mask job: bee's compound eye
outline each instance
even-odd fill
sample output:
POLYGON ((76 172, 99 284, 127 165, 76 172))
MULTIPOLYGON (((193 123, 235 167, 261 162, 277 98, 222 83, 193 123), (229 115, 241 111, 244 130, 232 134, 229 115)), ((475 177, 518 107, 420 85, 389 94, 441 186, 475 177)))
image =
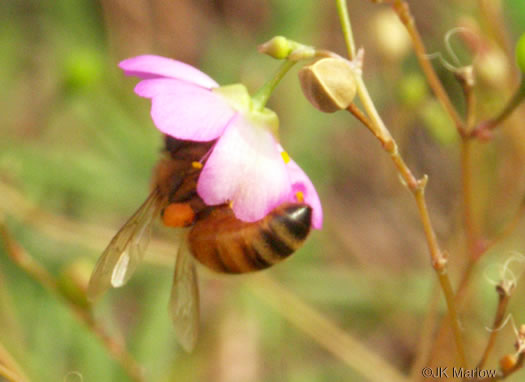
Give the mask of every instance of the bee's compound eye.
POLYGON ((164 210, 162 216, 163 224, 170 227, 184 227, 190 225, 194 222, 195 218, 195 213, 191 207, 188 203, 170 203, 164 210))

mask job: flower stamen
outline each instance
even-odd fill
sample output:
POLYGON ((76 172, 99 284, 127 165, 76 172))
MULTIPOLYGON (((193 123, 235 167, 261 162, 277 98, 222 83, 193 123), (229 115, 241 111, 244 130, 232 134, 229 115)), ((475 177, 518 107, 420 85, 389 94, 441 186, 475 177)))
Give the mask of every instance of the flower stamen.
POLYGON ((281 154, 283 161, 284 159, 285 164, 288 164, 289 163, 291 159, 289 155, 286 151, 282 151, 281 154))
POLYGON ((197 161, 193 161, 192 163, 192 167, 196 169, 202 169, 203 165, 203 164, 197 161))
POLYGON ((304 195, 302 191, 297 191, 295 194, 296 200, 300 203, 302 203, 304 200, 304 195))

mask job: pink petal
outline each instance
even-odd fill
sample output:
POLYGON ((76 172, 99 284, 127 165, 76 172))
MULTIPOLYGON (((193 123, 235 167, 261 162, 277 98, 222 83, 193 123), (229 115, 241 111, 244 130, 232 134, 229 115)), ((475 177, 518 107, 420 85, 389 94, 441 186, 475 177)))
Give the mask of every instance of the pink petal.
POLYGON ((274 208, 289 197, 291 190, 290 180, 284 162, 279 154, 278 147, 271 133, 262 128, 253 126, 246 120, 242 116, 238 115, 227 128, 224 134, 219 140, 202 171, 197 186, 198 193, 208 205, 214 205, 232 202, 235 215, 240 219, 249 222, 259 220, 274 208))
POLYGON ((314 186, 308 177, 300 167, 292 160, 287 165, 292 184, 292 191, 295 199, 295 193, 299 191, 303 193, 304 203, 305 203, 312 207, 313 212, 312 215, 312 227, 316 229, 321 229, 323 221, 323 212, 321 202, 314 186))
POLYGON ((204 73, 197 69, 185 63, 168 58, 154 55, 142 55, 121 61, 118 66, 129 76, 136 76, 140 78, 145 79, 164 77, 172 78, 182 80, 209 89, 219 86, 214 80, 204 73))
MULTIPOLYGON (((321 229, 323 220, 323 213, 321 203, 319 197, 315 188, 311 181, 301 168, 297 164, 296 162, 291 159, 286 166, 289 174, 292 186, 292 192, 289 201, 293 202, 297 202, 296 193, 300 191, 303 195, 303 202, 311 206, 313 211, 312 216, 312 227, 316 229, 321 229)), ((283 151, 282 147, 279 145, 280 151, 283 151)))
POLYGON ((152 99, 151 115, 155 125, 163 133, 179 139, 199 141, 207 141, 214 140, 222 134, 235 112, 224 99, 209 90, 181 81, 173 79, 151 79, 141 81, 134 90, 138 95, 152 99))

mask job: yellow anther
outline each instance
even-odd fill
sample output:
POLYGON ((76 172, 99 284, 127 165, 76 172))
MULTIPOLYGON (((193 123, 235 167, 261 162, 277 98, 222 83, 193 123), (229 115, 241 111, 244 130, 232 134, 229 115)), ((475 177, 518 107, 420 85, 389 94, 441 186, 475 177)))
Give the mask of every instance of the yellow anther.
POLYGON ((304 200, 304 195, 302 191, 297 191, 295 194, 296 198, 299 203, 302 203, 304 200))
POLYGON ((192 163, 192 167, 196 169, 201 169, 203 167, 202 163, 201 163, 197 161, 193 161, 192 163))
POLYGON ((290 157, 286 151, 282 151, 281 154, 282 157, 285 163, 285 164, 289 163, 291 159, 290 158, 290 157))

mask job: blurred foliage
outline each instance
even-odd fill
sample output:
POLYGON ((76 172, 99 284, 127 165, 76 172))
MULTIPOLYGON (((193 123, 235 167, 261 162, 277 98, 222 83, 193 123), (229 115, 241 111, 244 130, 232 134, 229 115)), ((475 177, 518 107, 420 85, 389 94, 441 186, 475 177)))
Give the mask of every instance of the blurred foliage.
MULTIPOLYGON (((167 55, 196 65, 222 84, 243 81, 253 92, 274 72, 277 62, 256 52, 256 46, 277 34, 344 54, 344 46, 333 1, 297 0, 250 1, 232 0, 205 1, 119 0, 7 0, 0 3, 0 215, 18 242, 59 281, 73 301, 83 305, 82 290, 93 264, 114 232, 147 196, 150 176, 163 141, 149 118, 149 103, 133 94, 134 79, 125 78, 116 67, 121 59, 144 53, 167 55)), ((316 184, 324 204, 325 228, 312 234, 305 247, 285 263, 264 272, 407 375, 424 341, 420 334, 433 335, 423 323, 445 312, 431 269, 415 205, 400 184, 390 162, 371 135, 346 113, 324 115, 311 107, 303 97, 294 71, 277 89, 269 104, 280 116, 283 145, 316 184)), ((362 380, 359 374, 289 322, 253 292, 259 286, 257 276, 223 277, 200 268, 202 317, 201 337, 195 353, 186 355, 176 343, 166 307, 170 288, 174 252, 153 253, 126 288, 113 291, 94 307, 95 319, 126 347, 144 369, 147 381, 317 381, 362 380)), ((432 96, 411 50, 390 46, 400 42, 374 28, 393 21, 382 18, 390 8, 362 0, 350 2, 349 10, 358 45, 366 48, 364 77, 384 119, 417 175, 429 174, 428 196, 432 217, 444 248, 449 252, 455 282, 466 259, 461 229, 459 151, 452 124, 432 96)), ((67 304, 14 265, 3 246, 0 250, 0 340, 31 381, 126 381, 130 379, 99 341, 72 313, 67 304)), ((478 120, 493 116, 510 96, 518 81, 512 48, 525 26, 525 3, 521 0, 495 1, 419 1, 411 5, 429 52, 444 51, 443 35, 455 26, 468 25, 479 38, 479 58, 473 63, 479 76, 476 88, 478 120), (503 29, 494 29, 491 11, 502 3, 503 29)), ((476 144, 474 183, 476 191, 474 203, 475 218, 483 235, 492 239, 517 211, 525 191, 525 110, 521 106, 489 145, 476 144)), ((492 249, 476 270, 461 316, 472 363, 479 357, 477 349, 484 347, 497 295, 484 277, 484 268, 505 262, 509 250, 524 251, 523 226, 520 222, 514 234, 492 249)), ((463 110, 462 93, 452 74, 437 60, 433 63, 454 102, 463 110)), ((511 308, 516 324, 525 321, 525 311, 519 301, 525 292, 520 281, 511 308)), ((494 355, 512 351, 513 333, 507 326, 502 332, 494 355)), ((435 365, 445 366, 453 353, 450 342, 432 354, 435 365)), ((160 228, 156 243, 169 243, 176 236, 160 228)), ((470 57, 472 47, 466 40, 460 57, 470 57)), ((269 293, 268 299, 279 302, 280 295, 269 293)), ((488 366, 498 365, 494 356, 488 366)))

